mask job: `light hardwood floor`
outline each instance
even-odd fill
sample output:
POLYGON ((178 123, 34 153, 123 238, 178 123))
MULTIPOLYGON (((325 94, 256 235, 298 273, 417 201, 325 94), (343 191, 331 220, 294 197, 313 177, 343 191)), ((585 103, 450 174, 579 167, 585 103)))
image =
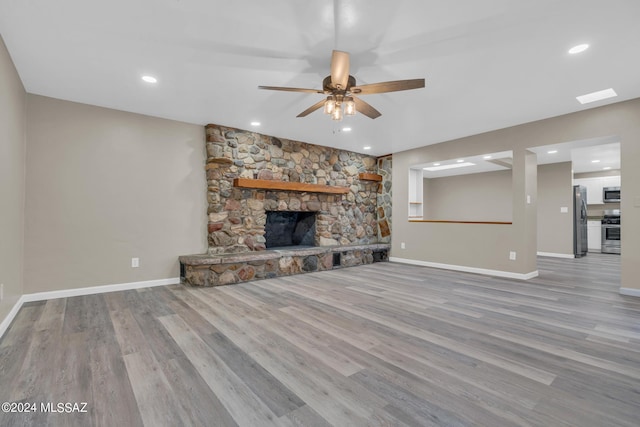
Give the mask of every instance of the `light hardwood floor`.
POLYGON ((539 258, 540 276, 527 282, 389 263, 383 263, 216 288, 198 289, 172 286, 61 299, 25 304, 0 343, 0 401, 37 403, 37 413, 0 413, 0 425, 157 426, 361 426, 638 426, 640 422, 640 299, 619 295, 619 257, 593 254, 577 260, 539 258), (87 402, 87 413, 45 413, 40 403, 87 402))

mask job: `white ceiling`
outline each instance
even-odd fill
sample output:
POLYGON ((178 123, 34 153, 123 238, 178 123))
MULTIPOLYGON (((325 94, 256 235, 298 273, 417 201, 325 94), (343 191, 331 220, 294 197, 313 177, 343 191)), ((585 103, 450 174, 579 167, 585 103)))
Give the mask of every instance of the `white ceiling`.
MULTIPOLYGON (((600 172, 606 174, 608 169, 615 173, 620 170, 620 145, 618 136, 609 136, 552 144, 528 148, 536 154, 537 165, 565 162, 571 162, 573 174, 600 172)), ((463 158, 441 159, 427 163, 412 165, 411 169, 423 169, 423 178, 437 178, 511 169, 512 159, 512 151, 491 153, 474 156, 467 156, 463 158), (455 165, 459 162, 470 163, 471 165, 463 167, 433 171, 424 170, 425 167, 455 165)))
POLYGON ((422 169, 423 178, 437 178, 461 175, 471 174, 511 169, 512 161, 512 151, 495 153, 489 153, 481 155, 450 159, 443 159, 436 161, 422 164, 412 165, 411 169, 422 169), (424 168, 443 168, 438 170, 428 170, 424 168), (469 165, 463 167, 452 167, 457 165, 469 165))
POLYGON ((252 130, 250 121, 260 121, 259 133, 381 155, 639 97, 640 53, 640 0, 455 0, 315 0, 309 1, 115 0, 96 2, 81 0, 0 0, 0 31, 28 92, 52 97, 199 124, 213 123, 252 130), (303 119, 294 116, 321 99, 321 95, 257 90, 258 85, 321 88, 322 78, 329 74, 330 53, 333 48, 351 52, 351 72, 359 84, 426 77, 426 88, 412 91, 362 96, 383 114, 375 121, 360 115, 335 123, 318 111, 303 119), (575 96, 612 87, 619 97, 582 106, 575 96), (568 55, 567 50, 578 43, 590 43, 590 49, 579 55, 568 55), (158 83, 152 86, 141 81, 142 74, 156 75, 158 83), (340 131, 344 125, 352 128, 351 132, 340 131))
POLYGON ((572 161, 572 168, 574 173, 581 173, 620 169, 620 144, 617 136, 611 136, 578 141, 574 141, 531 148, 529 149, 537 154, 537 164, 543 164, 572 161))

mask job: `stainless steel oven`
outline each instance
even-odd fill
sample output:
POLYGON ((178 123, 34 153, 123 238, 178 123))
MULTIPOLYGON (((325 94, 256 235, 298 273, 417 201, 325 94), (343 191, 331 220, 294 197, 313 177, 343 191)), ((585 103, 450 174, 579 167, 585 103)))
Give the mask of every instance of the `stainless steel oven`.
POLYGON ((605 210, 603 218, 601 222, 602 230, 602 245, 601 249, 602 253, 621 254, 621 221, 620 210, 605 210))

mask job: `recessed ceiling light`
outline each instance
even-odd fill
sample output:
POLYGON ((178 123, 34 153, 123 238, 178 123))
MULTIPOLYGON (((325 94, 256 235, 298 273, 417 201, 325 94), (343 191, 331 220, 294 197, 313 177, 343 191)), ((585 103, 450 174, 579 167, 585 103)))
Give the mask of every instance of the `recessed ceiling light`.
POLYGON ((569 49, 568 53, 571 54, 575 54, 583 52, 589 48, 589 44, 579 44, 569 49))
POLYGON ((493 158, 492 157, 491 155, 487 155, 482 158, 486 160, 493 158))
POLYGON ((598 163, 601 161, 599 160, 592 160, 592 163, 598 163))
POLYGON ((434 163, 433 166, 440 166, 440 163, 434 163))
POLYGON ((581 104, 585 104, 617 96, 617 93, 611 88, 599 91, 575 97, 581 104))
POLYGON ((249 124, 251 124, 251 126, 260 126, 261 124, 261 123, 257 121, 253 121, 249 124))
POLYGON ((343 130, 342 131, 346 132, 350 132, 352 129, 349 127, 345 127, 341 129, 343 130))
POLYGON ((612 168, 610 167, 604 167, 603 170, 609 170, 612 168))
POLYGON ((463 163, 464 161, 464 159, 459 159, 458 158, 457 163, 463 163))
POLYGON ((446 165, 431 167, 427 167, 423 168, 424 170, 431 171, 437 171, 451 169, 465 167, 472 166, 476 164, 469 162, 464 162, 462 163, 458 163, 446 165))
POLYGON ((143 77, 142 75, 142 80, 148 83, 157 83, 157 79, 155 77, 148 75, 144 75, 143 77))
POLYGON ((554 154, 558 152, 557 150, 551 150, 546 153, 550 154, 554 154))
POLYGON ((362 148, 365 150, 368 150, 372 148, 370 146, 366 146, 362 148))

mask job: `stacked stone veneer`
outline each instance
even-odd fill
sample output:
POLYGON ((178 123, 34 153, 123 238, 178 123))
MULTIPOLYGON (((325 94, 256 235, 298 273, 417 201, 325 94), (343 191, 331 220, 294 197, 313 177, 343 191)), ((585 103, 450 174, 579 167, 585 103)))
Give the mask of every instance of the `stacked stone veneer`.
POLYGON ((391 157, 379 159, 353 152, 258 134, 253 132, 210 124, 206 126, 208 225, 208 254, 180 256, 181 275, 187 285, 212 286, 355 265, 387 260, 390 237, 391 157), (316 225, 315 248, 268 251, 265 246, 266 211, 297 211, 316 212, 316 225), (236 188, 233 184, 235 178, 255 179, 316 184, 348 188, 347 194, 334 194, 242 188, 236 188), (360 180, 359 173, 378 173, 383 176, 383 182, 360 180))
POLYGON ((381 183, 357 179, 360 172, 377 173, 377 159, 352 152, 267 136, 256 133, 214 125, 206 125, 207 140, 208 228, 209 255, 265 250, 264 226, 266 221, 266 211, 317 211, 315 246, 348 245, 374 243, 378 241, 377 198, 381 183), (341 195, 233 188, 233 178, 243 178, 319 184, 349 188, 349 193, 341 195))
POLYGON ((392 197, 392 156, 389 155, 378 159, 378 169, 377 173, 382 176, 382 180, 377 198, 377 214, 379 234, 378 242, 390 243, 391 239, 392 197))

